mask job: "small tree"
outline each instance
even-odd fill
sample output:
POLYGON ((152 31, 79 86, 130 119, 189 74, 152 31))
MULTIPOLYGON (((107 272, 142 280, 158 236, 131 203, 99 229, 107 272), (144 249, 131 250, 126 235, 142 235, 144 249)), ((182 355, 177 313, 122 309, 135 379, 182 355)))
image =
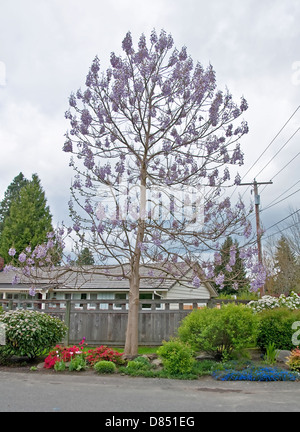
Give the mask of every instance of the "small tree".
MULTIPOLYGON (((70 164, 75 170, 70 207, 73 224, 72 230, 76 235, 80 245, 89 248, 96 261, 89 271, 129 280, 129 307, 125 349, 125 354, 137 355, 138 346, 139 287, 142 279, 150 279, 153 287, 159 288, 164 281, 169 280, 199 287, 202 278, 209 278, 213 270, 208 252, 218 250, 217 241, 229 235, 251 235, 245 207, 241 201, 232 205, 228 197, 221 197, 221 186, 231 179, 230 167, 244 164, 239 140, 248 130, 247 122, 243 121, 236 125, 237 120, 247 109, 247 101, 242 97, 239 103, 235 103, 230 93, 217 90, 215 72, 210 64, 205 70, 200 63, 194 64, 185 47, 179 50, 173 47, 173 38, 164 31, 158 35, 154 29, 147 44, 145 35, 140 36, 137 49, 133 47, 132 35, 128 32, 122 44, 124 57, 111 54, 111 67, 101 73, 99 57, 95 58, 86 79, 86 88, 71 94, 69 101, 70 108, 65 114, 70 123, 63 150, 71 155, 70 164)), ((236 184, 240 182, 239 174, 234 174, 236 184)), ((43 257, 44 265, 48 256, 46 252, 43 257)))
POLYGON ((296 290, 299 279, 299 272, 297 263, 294 255, 292 251, 286 238, 283 235, 278 242, 276 248, 275 257, 275 262, 274 262, 276 274, 274 278, 274 292, 282 294, 289 295, 291 291, 296 290))

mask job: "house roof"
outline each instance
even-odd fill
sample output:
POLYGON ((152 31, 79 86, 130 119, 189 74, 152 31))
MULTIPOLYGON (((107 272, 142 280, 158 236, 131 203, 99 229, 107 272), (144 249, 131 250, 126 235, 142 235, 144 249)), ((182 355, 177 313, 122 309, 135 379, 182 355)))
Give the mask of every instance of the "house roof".
MULTIPOLYGON (((81 267, 59 267, 49 272, 39 269, 34 278, 29 278, 23 275, 20 278, 19 284, 12 285, 12 281, 15 275, 15 271, 5 272, 0 272, 0 290, 6 288, 14 289, 18 290, 31 287, 32 285, 44 291, 53 290, 72 290, 77 289, 86 291, 101 290, 118 291, 129 290, 129 280, 126 271, 126 266, 85 266, 81 267)), ((192 284, 191 275, 193 270, 185 266, 166 266, 149 265, 145 266, 141 266, 140 273, 141 277, 140 282, 140 290, 151 290, 168 291, 177 283, 186 285, 191 288, 192 284), (172 274, 170 277, 169 272, 172 274)), ((216 292, 210 283, 202 279, 202 283, 208 290, 212 296, 217 296, 216 292)))

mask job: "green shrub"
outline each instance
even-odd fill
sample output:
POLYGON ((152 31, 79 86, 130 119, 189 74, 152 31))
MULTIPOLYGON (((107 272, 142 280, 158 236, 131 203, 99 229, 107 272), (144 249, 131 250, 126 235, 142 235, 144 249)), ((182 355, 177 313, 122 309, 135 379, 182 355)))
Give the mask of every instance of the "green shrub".
POLYGON ((256 339, 258 320, 252 309, 242 305, 229 304, 221 307, 221 309, 214 308, 212 309, 206 308, 199 310, 195 310, 188 315, 182 322, 178 330, 180 340, 189 343, 195 351, 204 351, 212 355, 218 359, 230 358, 234 350, 240 350, 254 344, 256 339))
POLYGON ((151 369, 151 364, 148 358, 142 357, 140 356, 131 361, 128 362, 127 367, 128 369, 135 370, 147 370, 151 369))
POLYGON ((193 368, 195 364, 195 360, 193 356, 194 352, 189 345, 179 340, 174 339, 168 342, 164 341, 162 346, 157 351, 158 356, 162 358, 164 368, 166 372, 172 375, 176 375, 185 374, 191 373, 193 368))
POLYGON ((94 366, 95 371, 98 373, 104 374, 115 373, 116 369, 116 364, 110 361, 103 360, 96 363, 94 366))
POLYGON ((296 310, 292 311, 286 308, 278 308, 270 310, 266 310, 257 314, 259 318, 259 328, 257 342, 258 346, 265 351, 269 344, 273 343, 278 350, 290 350, 294 348, 292 338, 295 331, 292 327, 293 323, 300 320, 300 310, 296 310))
POLYGON ((59 361, 55 363, 54 368, 55 371, 65 371, 67 367, 65 362, 63 361, 59 361))
POLYGON ((74 358, 73 357, 69 365, 69 371, 81 371, 86 369, 87 368, 87 364, 85 359, 84 359, 82 355, 79 355, 74 358))
POLYGON ((194 368, 193 367, 193 372, 197 374, 197 376, 204 376, 211 375, 216 365, 219 365, 219 363, 214 360, 206 359, 205 360, 201 360, 196 362, 194 368))
POLYGON ((162 371, 157 371, 154 364, 153 366, 150 361, 147 357, 140 356, 130 361, 129 360, 126 367, 122 367, 122 365, 119 369, 119 373, 132 376, 140 376, 152 378, 155 377, 163 377, 162 371))
POLYGON ((6 345, 0 347, 1 352, 0 354, 2 358, 8 358, 14 355, 19 356, 26 356, 31 359, 35 358, 43 354, 45 350, 48 350, 62 340, 66 333, 67 328, 63 322, 59 319, 37 311, 26 310, 7 311, 0 315, 0 323, 5 324, 6 334, 6 345))

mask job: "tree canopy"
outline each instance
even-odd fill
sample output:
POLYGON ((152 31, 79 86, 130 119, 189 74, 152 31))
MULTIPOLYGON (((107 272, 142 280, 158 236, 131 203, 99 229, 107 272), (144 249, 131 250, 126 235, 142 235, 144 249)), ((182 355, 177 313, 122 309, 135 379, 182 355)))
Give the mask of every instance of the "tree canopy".
POLYGON ((295 255, 292 251, 288 241, 284 236, 281 236, 276 245, 275 260, 274 264, 276 273, 274 279, 273 289, 275 293, 289 295, 291 291, 299 291, 300 279, 300 268, 295 255))
POLYGON ((46 241, 48 232, 53 231, 52 222, 52 217, 49 208, 46 203, 45 194, 41 186, 38 176, 34 174, 31 181, 24 181, 24 177, 16 184, 25 183, 20 189, 11 189, 10 200, 8 210, 8 215, 4 218, 3 228, 0 239, 0 254, 4 259, 7 264, 13 259, 9 252, 12 248, 18 256, 29 246, 33 249, 38 245, 46 241))
POLYGON ((13 180, 11 184, 8 187, 6 191, 3 199, 0 204, 0 237, 2 232, 5 218, 9 216, 10 209, 12 202, 19 198, 20 191, 23 186, 27 185, 29 181, 25 178, 22 172, 20 172, 13 180))
MULTIPOLYGON (((219 241, 231 235, 249 238, 252 225, 248 222, 246 208, 242 201, 231 203, 221 187, 227 184, 239 184, 238 167, 245 163, 240 141, 248 131, 247 121, 241 119, 248 107, 244 96, 236 103, 228 90, 222 91, 217 88, 215 71, 210 64, 205 69, 199 62, 194 63, 186 48, 175 49, 173 38, 163 30, 159 34, 153 30, 148 41, 143 33, 135 49, 131 33, 127 33, 122 43, 123 57, 111 52, 109 69, 101 71, 100 59, 96 56, 86 77, 85 88, 72 93, 69 99, 69 108, 65 115, 71 124, 62 150, 70 154, 70 164, 75 173, 71 190, 72 196, 69 204, 74 226, 66 231, 60 230, 61 239, 72 232, 82 248, 86 246, 96 261, 90 271, 107 272, 101 265, 109 265, 115 269, 110 276, 128 279, 130 287, 128 324, 125 354, 136 354, 138 343, 139 290, 141 278, 151 279, 153 286, 158 287, 167 279, 198 288, 202 279, 210 279, 213 272, 209 253, 219 250, 219 241)), ((254 248, 243 250, 243 255, 256 274, 260 271, 252 259, 254 248)))

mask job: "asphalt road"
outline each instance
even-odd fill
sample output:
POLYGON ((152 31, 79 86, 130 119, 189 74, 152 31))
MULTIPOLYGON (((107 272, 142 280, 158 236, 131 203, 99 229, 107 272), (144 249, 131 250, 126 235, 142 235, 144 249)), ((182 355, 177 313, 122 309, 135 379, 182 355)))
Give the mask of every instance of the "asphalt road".
POLYGON ((216 381, 209 377, 193 381, 188 381, 132 377, 115 375, 109 376, 90 374, 40 374, 36 372, 25 373, 6 372, 0 371, 0 412, 87 412, 110 413, 150 413, 191 413, 214 412, 300 412, 300 382, 222 382, 216 381))

